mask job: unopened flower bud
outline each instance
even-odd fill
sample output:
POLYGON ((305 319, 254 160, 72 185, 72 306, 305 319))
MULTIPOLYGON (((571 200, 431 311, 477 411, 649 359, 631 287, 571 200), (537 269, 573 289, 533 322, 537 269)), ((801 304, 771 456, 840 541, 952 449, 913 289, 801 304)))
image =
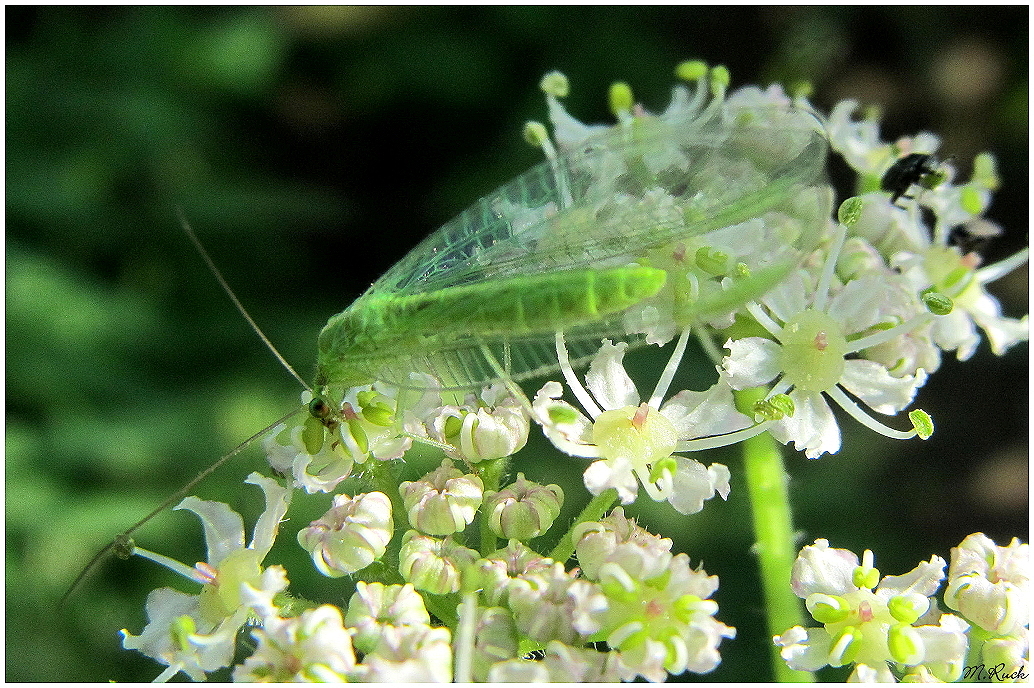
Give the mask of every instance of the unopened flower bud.
POLYGON ((951 560, 944 600, 947 606, 958 611, 969 621, 990 632, 1000 635, 1022 634, 1029 618, 1029 546, 1015 538, 1008 546, 999 546, 984 534, 976 533, 966 537, 959 546, 951 549, 951 560))
POLYGON ((483 482, 476 475, 464 475, 462 471, 453 467, 449 460, 445 460, 439 468, 415 482, 406 481, 401 484, 399 490, 405 505, 410 524, 419 531, 433 535, 446 535, 462 531, 473 519, 483 499, 483 482))
POLYGON ((520 638, 509 610, 497 607, 490 608, 478 608, 472 660, 472 672, 475 679, 479 681, 487 680, 489 672, 495 663, 520 656, 520 638))
POLYGON ((629 575, 637 580, 644 580, 656 577, 666 571, 672 559, 671 551, 672 541, 649 533, 624 515, 623 510, 619 507, 608 516, 597 522, 586 522, 576 526, 572 534, 575 543, 579 563, 586 577, 592 580, 599 579, 604 564, 615 564, 629 575))
POLYGON ((380 491, 358 495, 353 498, 343 494, 335 495, 332 508, 308 527, 298 532, 298 543, 310 553, 317 568, 326 576, 338 577, 354 573, 364 568, 383 555, 394 530, 390 499, 380 491))
POLYGON ((399 569, 404 579, 418 589, 435 594, 443 594, 459 591, 464 571, 478 559, 478 553, 460 545, 448 538, 439 539, 423 535, 411 529, 404 535, 399 556, 400 560, 399 569))
POLYGON ((524 474, 518 474, 518 478, 513 484, 489 497, 486 504, 486 511, 490 516, 490 527, 495 534, 504 538, 525 541, 538 536, 547 531, 559 515, 563 501, 563 490, 557 485, 545 486, 525 480, 524 474))
POLYGON ((465 406, 445 406, 440 408, 428 424, 432 429, 434 439, 453 448, 448 454, 453 458, 460 459, 473 463, 501 458, 514 454, 526 445, 530 429, 529 415, 518 401, 503 393, 502 388, 491 387, 483 391, 480 400, 471 396, 465 406))
POLYGON ((359 581, 356 585, 356 590, 349 601, 348 608, 345 618, 345 625, 356 630, 352 641, 357 649, 365 653, 373 651, 379 644, 385 628, 408 626, 427 626, 431 621, 422 598, 412 585, 388 585, 359 581))
POLYGON ((546 575, 555 563, 552 559, 543 556, 516 540, 511 540, 508 545, 485 558, 479 559, 477 563, 478 585, 481 589, 485 604, 493 606, 506 606, 509 587, 513 580, 522 577, 527 578, 538 575, 546 575))

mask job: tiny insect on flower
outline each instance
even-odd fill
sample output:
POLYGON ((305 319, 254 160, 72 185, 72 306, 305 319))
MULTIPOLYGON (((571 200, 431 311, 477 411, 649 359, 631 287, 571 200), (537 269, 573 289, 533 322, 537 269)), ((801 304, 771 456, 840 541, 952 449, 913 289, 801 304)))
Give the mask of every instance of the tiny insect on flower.
POLYGON ((933 155, 925 153, 910 153, 895 161, 887 170, 881 178, 881 189, 892 193, 891 203, 896 204, 897 200, 903 196, 909 198, 906 193, 916 184, 931 188, 944 178, 938 172, 939 163, 933 155))

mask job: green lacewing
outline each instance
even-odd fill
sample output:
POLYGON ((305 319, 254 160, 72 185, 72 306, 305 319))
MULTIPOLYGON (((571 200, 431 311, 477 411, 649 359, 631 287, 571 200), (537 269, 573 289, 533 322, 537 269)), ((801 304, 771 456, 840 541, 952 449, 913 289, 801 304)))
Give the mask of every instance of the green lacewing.
MULTIPOLYGON (((780 111, 773 126, 773 108, 741 108, 730 114, 678 121, 643 116, 613 128, 524 173, 482 199, 424 240, 343 312, 331 317, 319 336, 316 386, 324 395, 337 396, 346 388, 382 381, 400 387, 421 387, 429 374, 444 389, 473 388, 504 377, 517 381, 556 369, 555 334, 562 331, 575 358, 588 356, 605 337, 641 344, 642 337, 627 335, 620 316, 629 308, 658 296, 669 276, 649 263, 648 252, 776 211, 787 213, 802 190, 823 180, 827 142, 813 116, 800 110, 780 111)), ((761 294, 783 276, 799 253, 771 264, 718 295, 694 303, 682 314, 702 317, 725 308, 732 309, 761 294)))
MULTIPOLYGON (((638 117, 568 149, 556 159, 540 164, 486 196, 423 241, 379 279, 346 310, 330 318, 318 338, 316 396, 309 410, 321 424, 338 422, 324 399, 340 400, 347 388, 383 381, 405 390, 433 384, 442 389, 472 389, 496 380, 518 381, 558 369, 554 335, 562 331, 574 364, 588 360, 604 338, 642 344, 642 334, 630 334, 621 317, 631 309, 656 298, 680 276, 663 266, 653 266, 653 253, 670 246, 678 253, 680 243, 771 213, 794 217, 796 200, 823 183, 827 142, 817 122, 805 111, 741 107, 729 113, 721 109, 705 119, 638 117)), ((818 229, 804 226, 768 264, 682 307, 681 318, 703 318, 738 307, 775 285, 817 237, 818 229)), ((263 430, 228 453, 97 554, 71 585, 62 604, 108 551, 131 552, 131 534, 262 434, 263 430)), ((290 372, 294 374, 243 309, 184 220, 185 229, 236 306, 290 372)), ((821 225, 817 217, 802 219, 803 225, 821 225)))

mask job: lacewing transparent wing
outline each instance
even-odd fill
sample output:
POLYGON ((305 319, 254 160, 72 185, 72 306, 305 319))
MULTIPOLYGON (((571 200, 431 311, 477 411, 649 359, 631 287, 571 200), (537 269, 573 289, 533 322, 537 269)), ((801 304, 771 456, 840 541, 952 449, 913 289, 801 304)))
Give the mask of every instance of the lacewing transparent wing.
MULTIPOLYGON (((814 118, 802 111, 778 112, 779 126, 772 126, 773 111, 741 109, 733 117, 677 122, 644 117, 589 140, 555 160, 538 165, 474 204, 414 248, 347 309, 331 318, 319 336, 317 387, 333 390, 380 381, 404 387, 421 385, 411 373, 430 373, 446 388, 477 387, 505 375, 515 381, 556 368, 555 333, 562 330, 575 359, 592 353, 603 337, 637 343, 643 338, 626 334, 621 315, 631 307, 658 296, 670 275, 647 259, 649 252, 682 242, 777 211, 792 216, 796 196, 824 179, 827 142, 814 118)), ((771 287, 799 255, 791 242, 772 261, 726 289, 692 303, 682 314, 701 317, 740 305, 771 287)), ((814 239, 797 231, 798 248, 814 239)))

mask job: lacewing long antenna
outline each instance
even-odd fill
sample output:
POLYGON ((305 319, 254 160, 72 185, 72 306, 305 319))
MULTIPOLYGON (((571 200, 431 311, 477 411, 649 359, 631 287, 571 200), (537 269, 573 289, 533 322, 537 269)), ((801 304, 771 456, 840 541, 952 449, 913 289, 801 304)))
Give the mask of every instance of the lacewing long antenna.
MULTIPOLYGON (((82 584, 89 575, 112 551, 122 558, 128 558, 132 554, 134 546, 131 535, 155 516, 182 499, 199 483, 274 427, 303 410, 299 407, 253 435, 205 469, 178 491, 169 497, 130 527, 122 532, 111 542, 98 552, 77 576, 59 601, 59 608, 63 606, 70 597, 82 584)), ((183 229, 228 297, 252 329, 287 371, 311 394, 311 388, 284 358, 247 312, 192 229, 181 208, 177 207, 176 212, 183 229)))
POLYGON ((287 371, 307 390, 311 393, 312 389, 284 358, 255 322, 243 306, 190 226, 181 208, 177 207, 176 211, 184 231, 196 248, 223 289, 237 309, 257 335, 287 371))
POLYGON ((131 556, 134 546, 131 535, 155 516, 182 499, 199 483, 277 425, 284 422, 305 409, 300 407, 283 416, 245 440, 200 473, 183 487, 167 498, 144 517, 122 532, 111 542, 98 552, 77 576, 59 601, 59 608, 63 606, 68 599, 82 584, 88 576, 110 552, 115 552, 120 558, 127 559, 131 556))

